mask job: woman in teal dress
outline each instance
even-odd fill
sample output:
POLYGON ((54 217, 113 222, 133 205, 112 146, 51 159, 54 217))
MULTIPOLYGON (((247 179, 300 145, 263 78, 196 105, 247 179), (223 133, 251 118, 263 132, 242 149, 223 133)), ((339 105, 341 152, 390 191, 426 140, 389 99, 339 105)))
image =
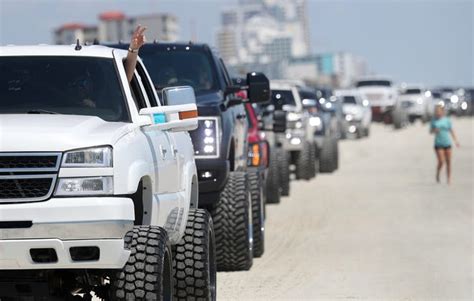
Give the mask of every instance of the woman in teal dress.
POLYGON ((447 176, 447 180, 448 184, 451 184, 451 161, 452 153, 451 146, 452 148, 451 136, 454 141, 456 146, 459 147, 459 143, 452 127, 451 119, 445 116, 444 105, 437 105, 435 108, 435 116, 431 122, 430 132, 435 134, 435 142, 434 146, 436 154, 438 160, 436 176, 436 180, 439 184, 440 180, 440 172, 445 162, 446 164, 447 176))

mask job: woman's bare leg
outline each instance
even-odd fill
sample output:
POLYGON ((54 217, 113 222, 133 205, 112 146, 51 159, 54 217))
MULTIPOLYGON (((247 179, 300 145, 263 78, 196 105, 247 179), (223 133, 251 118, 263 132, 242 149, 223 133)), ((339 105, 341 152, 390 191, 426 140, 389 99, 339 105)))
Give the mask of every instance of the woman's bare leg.
POLYGON ((451 164, 452 150, 450 149, 446 149, 444 152, 446 165, 447 175, 447 180, 448 184, 451 184, 451 164))
POLYGON ((438 161, 437 165, 436 180, 439 184, 440 180, 440 173, 443 166, 444 160, 444 151, 441 149, 437 149, 436 152, 437 159, 438 161))

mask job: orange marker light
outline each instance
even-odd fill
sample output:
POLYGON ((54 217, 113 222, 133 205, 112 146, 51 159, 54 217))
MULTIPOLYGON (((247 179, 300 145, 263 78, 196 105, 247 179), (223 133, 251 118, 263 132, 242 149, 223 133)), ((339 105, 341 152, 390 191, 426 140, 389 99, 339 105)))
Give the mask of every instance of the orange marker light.
POLYGON ((253 155, 252 160, 252 165, 255 166, 259 166, 260 162, 260 153, 259 144, 255 144, 253 145, 252 146, 252 151, 253 155))
POLYGON ((192 111, 187 111, 179 112, 179 119, 182 120, 187 119, 194 118, 198 117, 198 113, 197 110, 190 110, 192 111))

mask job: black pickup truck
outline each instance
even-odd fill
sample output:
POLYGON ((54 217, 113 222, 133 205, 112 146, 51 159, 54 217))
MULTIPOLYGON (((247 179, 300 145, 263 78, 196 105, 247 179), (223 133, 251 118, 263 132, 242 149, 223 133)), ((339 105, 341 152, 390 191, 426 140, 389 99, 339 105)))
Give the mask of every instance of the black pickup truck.
MULTIPOLYGON (((233 85, 222 59, 207 44, 181 43, 150 43, 143 46, 139 53, 158 91, 170 86, 193 86, 196 95, 199 117, 199 125, 197 130, 190 132, 194 147, 199 180, 199 207, 209 210, 213 217, 215 232, 217 266, 219 270, 249 270, 253 261, 252 242, 253 238, 251 200, 247 172, 248 146, 247 137, 247 118, 243 100, 235 94, 244 88, 252 102, 264 102, 270 100, 269 80, 261 73, 248 73, 244 87, 233 85)), ((127 45, 112 45, 115 47, 127 49, 127 45)))

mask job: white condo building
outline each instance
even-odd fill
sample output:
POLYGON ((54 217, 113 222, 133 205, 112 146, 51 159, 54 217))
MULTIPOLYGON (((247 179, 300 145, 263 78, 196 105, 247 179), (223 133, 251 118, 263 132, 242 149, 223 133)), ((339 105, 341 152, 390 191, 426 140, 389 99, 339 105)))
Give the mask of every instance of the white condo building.
POLYGON ((222 27, 217 34, 217 45, 222 55, 230 64, 249 63, 266 63, 292 57, 300 57, 310 54, 310 49, 308 23, 306 13, 306 0, 287 1, 283 0, 239 0, 238 7, 222 11, 221 22, 222 27))

